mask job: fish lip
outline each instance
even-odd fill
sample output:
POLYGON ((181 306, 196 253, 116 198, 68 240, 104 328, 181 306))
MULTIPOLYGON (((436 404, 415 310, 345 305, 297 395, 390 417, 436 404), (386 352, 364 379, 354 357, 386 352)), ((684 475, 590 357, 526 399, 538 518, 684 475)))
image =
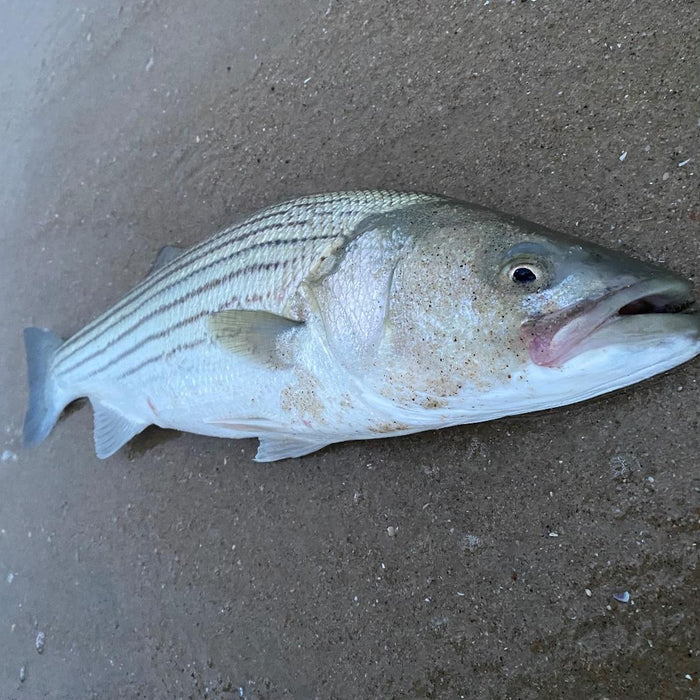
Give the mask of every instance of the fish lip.
POLYGON ((693 303, 690 282, 671 275, 667 278, 643 280, 618 286, 593 299, 587 299, 554 312, 526 321, 521 327, 521 339, 526 344, 532 361, 541 366, 558 367, 579 353, 585 340, 601 327, 611 325, 618 319, 636 315, 649 315, 674 314, 688 311, 693 303))

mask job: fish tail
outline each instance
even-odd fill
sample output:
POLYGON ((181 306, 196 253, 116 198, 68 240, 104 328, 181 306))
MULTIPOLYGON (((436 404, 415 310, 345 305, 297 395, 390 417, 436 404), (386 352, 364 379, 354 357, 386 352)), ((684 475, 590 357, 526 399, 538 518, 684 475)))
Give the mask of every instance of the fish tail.
POLYGON ((55 424, 66 403, 61 400, 51 369, 51 364, 55 353, 64 341, 49 330, 31 327, 24 330, 24 338, 28 370, 29 390, 29 403, 25 418, 23 432, 23 440, 25 447, 43 442, 55 424))

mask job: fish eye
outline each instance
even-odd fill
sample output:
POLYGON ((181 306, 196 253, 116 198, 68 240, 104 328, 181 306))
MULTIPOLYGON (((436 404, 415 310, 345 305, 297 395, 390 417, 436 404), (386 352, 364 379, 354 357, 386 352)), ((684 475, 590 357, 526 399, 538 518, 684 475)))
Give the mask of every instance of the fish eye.
POLYGON ((509 277, 515 282, 520 283, 530 283, 536 281, 538 277, 538 269, 533 265, 521 263, 512 267, 509 273, 509 277))

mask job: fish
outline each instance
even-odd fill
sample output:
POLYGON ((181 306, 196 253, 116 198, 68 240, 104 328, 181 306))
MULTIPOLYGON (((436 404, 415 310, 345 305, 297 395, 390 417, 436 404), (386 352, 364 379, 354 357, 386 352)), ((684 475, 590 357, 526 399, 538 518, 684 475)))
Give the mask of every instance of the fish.
POLYGON ((65 341, 46 328, 24 330, 30 397, 22 434, 27 447, 46 439, 66 405, 83 396, 94 406, 94 447, 99 458, 107 458, 149 425, 226 438, 259 438, 256 460, 264 462, 302 456, 333 443, 401 435, 547 409, 582 401, 630 385, 689 361, 700 353, 700 314, 692 308, 692 283, 671 271, 517 217, 440 195, 386 191, 351 191, 303 196, 265 208, 188 249, 166 248, 159 255, 151 273, 116 304, 65 341))

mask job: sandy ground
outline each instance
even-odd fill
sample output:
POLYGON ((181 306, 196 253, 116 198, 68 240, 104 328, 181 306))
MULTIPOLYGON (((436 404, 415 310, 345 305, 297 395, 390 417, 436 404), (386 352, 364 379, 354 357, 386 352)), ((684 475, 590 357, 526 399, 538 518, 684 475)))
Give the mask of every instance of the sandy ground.
POLYGON ((698 38, 700 15, 695 2, 510 2, 268 1, 33 3, 6 0, 0 8, 0 244, 0 387, 0 698, 675 698, 700 697, 698 536, 699 520, 698 361, 643 385, 568 409, 397 439, 332 446, 315 455, 274 465, 253 464, 255 440, 236 442, 151 430, 106 462, 94 458, 91 410, 71 411, 45 443, 29 452, 21 448, 20 434, 26 395, 21 328, 37 323, 67 336, 104 310, 144 276, 161 245, 194 243, 239 215, 287 196, 321 190, 379 186, 439 192, 494 206, 695 275, 700 257, 698 38), (627 590, 628 604, 612 598, 627 590))

